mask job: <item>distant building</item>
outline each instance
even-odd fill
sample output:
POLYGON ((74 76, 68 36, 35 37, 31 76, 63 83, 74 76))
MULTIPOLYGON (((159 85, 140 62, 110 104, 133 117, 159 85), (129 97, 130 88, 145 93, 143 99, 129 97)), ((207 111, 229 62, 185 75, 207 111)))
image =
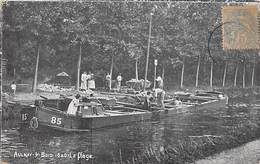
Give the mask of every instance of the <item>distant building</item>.
POLYGON ((59 86, 70 86, 71 84, 71 78, 66 72, 63 72, 59 73, 53 78, 51 80, 47 81, 47 84, 53 84, 59 86))

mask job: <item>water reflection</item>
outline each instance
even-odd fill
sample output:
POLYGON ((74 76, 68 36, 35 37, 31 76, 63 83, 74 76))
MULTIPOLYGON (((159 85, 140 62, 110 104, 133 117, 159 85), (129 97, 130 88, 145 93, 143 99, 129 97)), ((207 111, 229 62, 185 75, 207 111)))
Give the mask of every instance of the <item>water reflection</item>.
POLYGON ((172 145, 176 144, 181 140, 194 136, 208 135, 221 136, 225 135, 231 128, 240 124, 260 124, 260 111, 248 108, 235 109, 223 108, 225 109, 213 110, 195 110, 188 113, 178 115, 160 120, 134 123, 129 125, 119 126, 111 128, 107 128, 100 130, 81 133, 66 134, 54 133, 25 133, 17 131, 17 124, 13 121, 3 122, 3 132, 1 136, 2 142, 2 155, 3 159, 12 163, 27 163, 39 163, 43 164, 56 163, 110 163, 123 161, 127 163, 132 163, 132 156, 147 151, 149 148, 155 154, 162 153, 169 143, 172 145), (40 153, 45 152, 45 157, 15 158, 14 156, 15 152, 24 153, 40 153), (82 153, 82 159, 72 158, 73 154, 77 154, 78 158, 78 153, 82 153), (90 160, 83 159, 85 155, 93 155, 94 158, 90 160))

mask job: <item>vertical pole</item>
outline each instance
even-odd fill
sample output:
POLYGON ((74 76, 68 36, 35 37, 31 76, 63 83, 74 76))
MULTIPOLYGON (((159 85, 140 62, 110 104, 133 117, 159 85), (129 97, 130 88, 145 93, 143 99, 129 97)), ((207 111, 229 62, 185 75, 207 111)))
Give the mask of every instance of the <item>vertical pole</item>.
POLYGON ((76 90, 79 91, 80 76, 80 71, 81 63, 82 49, 82 45, 80 40, 79 45, 79 54, 78 58, 77 71, 77 79, 76 90))
POLYGON ((157 66, 155 64, 154 75, 154 88, 153 86, 154 90, 156 86, 155 87, 156 81, 156 74, 157 66))
POLYGON ((150 18, 149 31, 148 44, 147 51, 146 62, 145 73, 144 86, 143 90, 145 91, 146 87, 147 75, 148 71, 149 57, 150 45, 151 33, 152 19, 153 13, 150 13, 150 18))
POLYGON ((35 71, 34 82, 33 89, 33 93, 36 93, 37 88, 37 84, 38 72, 39 61, 40 49, 40 45, 41 44, 37 43, 37 55, 36 62, 35 71))

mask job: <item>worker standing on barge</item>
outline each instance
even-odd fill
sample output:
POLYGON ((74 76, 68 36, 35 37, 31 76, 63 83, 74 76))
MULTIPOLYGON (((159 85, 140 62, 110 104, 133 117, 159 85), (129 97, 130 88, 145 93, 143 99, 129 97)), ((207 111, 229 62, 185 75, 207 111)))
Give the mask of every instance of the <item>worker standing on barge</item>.
POLYGON ((80 96, 78 93, 72 100, 69 105, 68 108, 67 113, 72 115, 76 115, 79 104, 79 100, 80 96))
POLYGON ((111 78, 110 73, 107 73, 105 80, 106 80, 106 84, 105 85, 106 91, 110 91, 111 82, 111 78))
POLYGON ((87 74, 85 71, 81 76, 81 89, 85 91, 87 90, 87 74))
POLYGON ((156 88, 160 88, 163 89, 163 78, 162 80, 161 76, 158 76, 156 80, 157 86, 156 84, 156 88))
POLYGON ((155 91, 155 98, 157 102, 157 105, 164 109, 165 107, 164 103, 165 95, 165 91, 164 90, 160 88, 156 88, 155 91))
POLYGON ((119 75, 117 77, 117 90, 120 91, 121 89, 121 87, 122 77, 120 72, 119 75))
POLYGON ((14 80, 11 85, 12 92, 15 97, 16 91, 16 85, 14 80))
POLYGON ((150 111, 151 109, 151 102, 153 98, 151 93, 149 90, 147 93, 146 91, 145 98, 143 106, 143 109, 146 110, 150 111))
POLYGON ((89 76, 88 86, 90 90, 95 90, 95 78, 93 73, 91 72, 90 71, 89 76))

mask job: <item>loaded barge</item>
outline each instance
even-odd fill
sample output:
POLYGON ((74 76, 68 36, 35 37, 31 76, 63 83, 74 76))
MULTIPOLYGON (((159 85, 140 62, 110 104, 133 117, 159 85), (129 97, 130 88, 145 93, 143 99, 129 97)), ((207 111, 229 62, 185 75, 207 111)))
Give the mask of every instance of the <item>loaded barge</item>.
POLYGON ((188 111, 208 108, 213 109, 225 107, 227 102, 227 96, 218 92, 204 92, 202 93, 198 93, 194 95, 185 93, 176 93, 172 99, 165 100, 165 108, 163 109, 153 104, 149 110, 144 110, 142 104, 132 104, 120 102, 116 100, 108 100, 108 98, 100 97, 94 97, 86 99, 79 103, 77 114, 73 115, 67 113, 67 108, 72 98, 47 99, 41 100, 36 100, 34 105, 27 106, 20 111, 20 119, 21 129, 31 130, 52 129, 67 132, 73 132, 88 131, 92 129, 97 129, 110 126, 153 119, 158 119, 174 115, 180 113, 184 113, 188 111))

